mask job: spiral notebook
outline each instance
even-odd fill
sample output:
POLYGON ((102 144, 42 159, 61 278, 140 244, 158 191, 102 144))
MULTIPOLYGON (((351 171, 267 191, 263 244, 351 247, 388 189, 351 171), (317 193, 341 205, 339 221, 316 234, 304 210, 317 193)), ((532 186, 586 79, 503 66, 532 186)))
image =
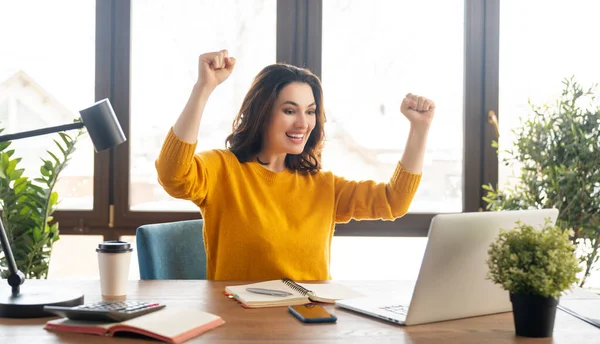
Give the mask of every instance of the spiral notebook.
POLYGON ((338 300, 354 298, 363 296, 363 295, 351 289, 339 284, 333 283, 298 283, 288 279, 283 279, 260 282, 251 284, 232 286, 225 287, 225 293, 238 300, 244 307, 251 308, 258 308, 282 306, 299 305, 314 302, 333 303, 338 300), (259 288, 276 290, 290 292, 291 296, 276 296, 253 293, 245 290, 247 288, 259 288))

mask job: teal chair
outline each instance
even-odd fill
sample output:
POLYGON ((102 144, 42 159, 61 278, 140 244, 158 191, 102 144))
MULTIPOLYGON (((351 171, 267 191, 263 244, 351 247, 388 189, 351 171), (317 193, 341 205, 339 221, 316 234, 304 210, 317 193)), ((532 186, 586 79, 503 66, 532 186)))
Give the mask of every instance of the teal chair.
POLYGON ((136 229, 136 242, 140 276, 141 280, 191 279, 206 279, 206 257, 203 239, 203 220, 190 220, 184 221, 144 225, 136 229))

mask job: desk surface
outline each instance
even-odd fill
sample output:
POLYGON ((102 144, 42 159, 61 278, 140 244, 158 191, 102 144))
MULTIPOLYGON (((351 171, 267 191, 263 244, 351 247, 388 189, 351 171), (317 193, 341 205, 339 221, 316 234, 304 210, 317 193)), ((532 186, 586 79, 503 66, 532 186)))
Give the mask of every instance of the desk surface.
MULTIPOLYGON (((243 282, 187 281, 130 281, 128 287, 128 299, 161 301, 171 307, 197 307, 205 311, 219 315, 226 321, 224 325, 193 339, 188 343, 201 342, 251 343, 278 342, 347 342, 446 343, 597 343, 600 333, 599 329, 558 310, 553 338, 537 339, 515 337, 513 323, 512 312, 408 327, 400 326, 329 305, 324 306, 339 317, 336 324, 303 324, 289 314, 286 307, 259 309, 244 309, 235 301, 228 298, 221 293, 226 285, 245 284, 243 282)), ((12 319, 0 318, 0 343, 24 344, 43 343, 142 343, 147 342, 136 339, 98 337, 91 335, 48 332, 42 327, 49 318, 35 319, 12 319)), ((99 281, 27 280, 22 290, 30 284, 43 284, 56 289, 68 287, 85 293, 85 302, 92 302, 100 299, 99 281)), ((410 288, 410 284, 399 281, 358 281, 354 282, 338 281, 366 295, 410 288)), ((9 289, 5 280, 0 280, 0 293, 8 293, 9 289)))

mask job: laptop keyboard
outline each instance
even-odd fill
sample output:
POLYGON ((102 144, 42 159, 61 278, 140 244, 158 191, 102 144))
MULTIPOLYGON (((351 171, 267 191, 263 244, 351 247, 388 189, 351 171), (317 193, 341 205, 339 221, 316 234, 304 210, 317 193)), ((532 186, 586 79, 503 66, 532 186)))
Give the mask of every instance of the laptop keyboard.
POLYGON ((404 305, 391 305, 393 306, 388 306, 380 307, 380 309, 384 310, 398 314, 406 316, 407 315, 408 307, 404 305))

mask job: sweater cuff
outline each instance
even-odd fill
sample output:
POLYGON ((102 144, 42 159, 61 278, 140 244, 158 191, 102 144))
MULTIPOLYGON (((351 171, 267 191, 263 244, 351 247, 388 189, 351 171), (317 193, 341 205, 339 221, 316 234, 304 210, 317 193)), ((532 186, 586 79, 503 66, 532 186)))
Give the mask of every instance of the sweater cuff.
POLYGON ((186 142, 182 140, 174 134, 172 127, 168 133, 160 153, 160 159, 170 162, 178 164, 184 163, 189 164, 193 157, 195 153, 197 142, 193 144, 186 142))
POLYGON ((422 173, 417 174, 406 171, 400 162, 399 162, 392 177, 391 176, 390 184, 392 185, 393 189, 399 192, 410 193, 415 194, 417 190, 420 183, 422 177, 422 173))

